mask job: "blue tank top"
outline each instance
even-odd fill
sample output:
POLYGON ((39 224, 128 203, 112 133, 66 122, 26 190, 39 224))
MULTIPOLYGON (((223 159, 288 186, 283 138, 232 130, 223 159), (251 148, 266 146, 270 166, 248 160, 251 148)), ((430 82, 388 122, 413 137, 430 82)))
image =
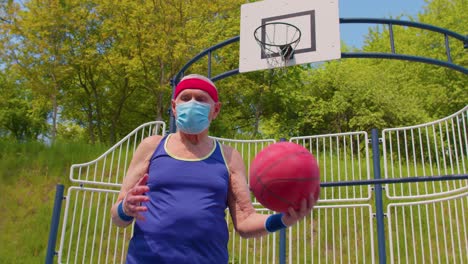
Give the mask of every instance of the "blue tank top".
POLYGON ((148 185, 150 190, 147 194, 149 201, 144 204, 149 208, 147 212, 143 213, 145 220, 136 220, 133 235, 128 248, 127 263, 217 263, 228 263, 227 245, 229 237, 225 216, 229 179, 229 174, 220 144, 216 140, 213 150, 204 158, 193 160, 185 160, 172 156, 166 150, 168 135, 162 139, 152 156, 149 166, 149 174, 148 185))

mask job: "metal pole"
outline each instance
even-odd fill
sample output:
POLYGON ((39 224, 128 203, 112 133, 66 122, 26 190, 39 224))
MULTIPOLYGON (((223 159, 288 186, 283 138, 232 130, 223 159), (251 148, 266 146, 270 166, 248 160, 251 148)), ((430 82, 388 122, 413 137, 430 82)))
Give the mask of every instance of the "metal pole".
POLYGON ((280 232, 280 242, 279 259, 279 263, 281 264, 285 264, 286 262, 286 229, 281 229, 280 232))
POLYGON ((412 183, 419 182, 445 181, 458 180, 468 180, 468 174, 448 174, 450 175, 426 176, 417 176, 402 178, 394 178, 378 179, 360 180, 346 181, 330 182, 326 182, 320 183, 320 187, 335 187, 367 185, 386 184, 412 183))
POLYGON ((49 236, 47 252, 45 263, 48 264, 52 264, 53 262, 54 257, 56 254, 55 248, 58 232, 58 226, 59 228, 61 210, 63 198, 64 189, 64 185, 60 184, 56 184, 56 192, 53 211, 49 236))
MULTIPOLYGON (((280 231, 280 235, 279 254, 279 263, 281 264, 285 264, 286 262, 286 229, 281 229, 280 231)), ((280 141, 281 142, 285 142, 286 140, 285 138, 281 138, 280 141)))
MULTIPOLYGON (((385 235, 384 220, 383 199, 382 188, 381 184, 375 184, 375 200, 376 210, 378 241, 379 263, 382 264, 386 264, 386 250, 385 235)), ((378 129, 372 129, 372 136, 371 140, 372 144, 373 158, 374 178, 377 180, 381 179, 380 160, 379 140, 378 133, 378 129)))
MULTIPOLYGON (((176 132, 176 128, 175 119, 174 115, 172 111, 172 105, 171 105, 168 111, 169 113, 169 131, 170 133, 174 133, 176 132)), ((172 79, 171 80, 171 85, 172 89, 171 100, 174 96, 175 90, 176 85, 178 84, 179 80, 175 79, 177 78, 177 76, 172 79)))
POLYGON ((208 68, 207 77, 211 79, 211 76, 212 72, 211 73, 212 66, 211 68, 212 62, 212 51, 210 50, 207 55, 208 59, 208 68))

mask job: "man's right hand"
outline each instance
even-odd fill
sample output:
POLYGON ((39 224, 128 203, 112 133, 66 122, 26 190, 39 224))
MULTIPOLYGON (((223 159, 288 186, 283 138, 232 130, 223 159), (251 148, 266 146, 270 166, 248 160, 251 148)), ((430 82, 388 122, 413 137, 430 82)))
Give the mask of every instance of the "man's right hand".
POLYGON ((143 203, 149 201, 149 198, 144 194, 149 191, 149 187, 147 186, 147 182, 149 177, 146 172, 143 177, 127 192, 123 201, 123 210, 125 214, 135 217, 137 219, 142 220, 146 219, 139 213, 148 211, 146 206, 143 205, 143 203))

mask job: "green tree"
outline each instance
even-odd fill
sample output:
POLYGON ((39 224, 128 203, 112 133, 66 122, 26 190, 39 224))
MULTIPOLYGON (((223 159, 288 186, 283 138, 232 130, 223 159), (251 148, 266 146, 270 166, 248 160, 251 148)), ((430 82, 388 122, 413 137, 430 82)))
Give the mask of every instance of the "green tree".
POLYGON ((20 81, 20 77, 12 71, 7 71, 4 73, 0 73, 0 137, 6 137, 14 139, 18 141, 35 140, 40 136, 47 132, 47 126, 45 121, 47 117, 47 106, 45 100, 32 100, 32 91, 29 89, 25 89, 20 81))
POLYGON ((24 78, 24 84, 30 87, 34 95, 31 99, 33 100, 47 98, 47 106, 50 113, 51 124, 50 136, 52 140, 55 140, 59 107, 59 98, 69 71, 69 67, 64 64, 63 51, 63 44, 65 33, 64 29, 63 14, 60 9, 59 3, 54 1, 33 1, 25 2, 25 5, 21 10, 18 3, 11 1, 8 3, 11 23, 6 23, 3 27, 5 31, 9 33, 8 38, 4 42, 8 47, 9 60, 17 66, 24 78), (33 10, 31 13, 27 10, 33 10))
MULTIPOLYGON (((88 131, 88 137, 91 142, 113 142, 144 121, 167 119, 167 111, 170 105, 170 79, 189 59, 207 46, 212 45, 230 36, 238 25, 238 11, 241 1, 185 1, 181 0, 150 2, 92 0, 88 1, 50 1, 32 0, 24 2, 23 6, 15 5, 16 22, 10 25, 9 58, 22 67, 29 83, 36 93, 50 99, 50 110, 53 129, 51 135, 55 135, 56 121, 59 117, 63 122, 74 122, 88 131)), ((235 56, 224 56, 226 62, 235 56)))

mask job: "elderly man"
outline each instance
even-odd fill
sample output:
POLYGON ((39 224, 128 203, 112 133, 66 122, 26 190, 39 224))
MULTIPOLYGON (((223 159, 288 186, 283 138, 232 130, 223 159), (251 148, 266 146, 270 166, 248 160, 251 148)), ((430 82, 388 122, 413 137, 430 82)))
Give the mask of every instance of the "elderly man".
POLYGON ((256 213, 251 201, 246 179, 245 165, 239 152, 228 146, 222 145, 210 137, 208 132, 210 124, 220 113, 221 105, 219 101, 217 89, 213 82, 204 76, 194 74, 184 77, 177 86, 171 104, 176 118, 177 132, 166 136, 151 136, 142 141, 135 153, 123 182, 119 196, 111 211, 114 224, 121 227, 128 226, 136 218, 134 233, 128 248, 127 263, 228 263, 227 243, 229 238, 227 224, 225 218, 225 211, 228 207, 236 231, 243 237, 259 237, 294 224, 310 213, 315 202, 312 197, 308 200, 303 200, 300 209, 296 211, 292 208, 282 214, 264 215, 256 213))

